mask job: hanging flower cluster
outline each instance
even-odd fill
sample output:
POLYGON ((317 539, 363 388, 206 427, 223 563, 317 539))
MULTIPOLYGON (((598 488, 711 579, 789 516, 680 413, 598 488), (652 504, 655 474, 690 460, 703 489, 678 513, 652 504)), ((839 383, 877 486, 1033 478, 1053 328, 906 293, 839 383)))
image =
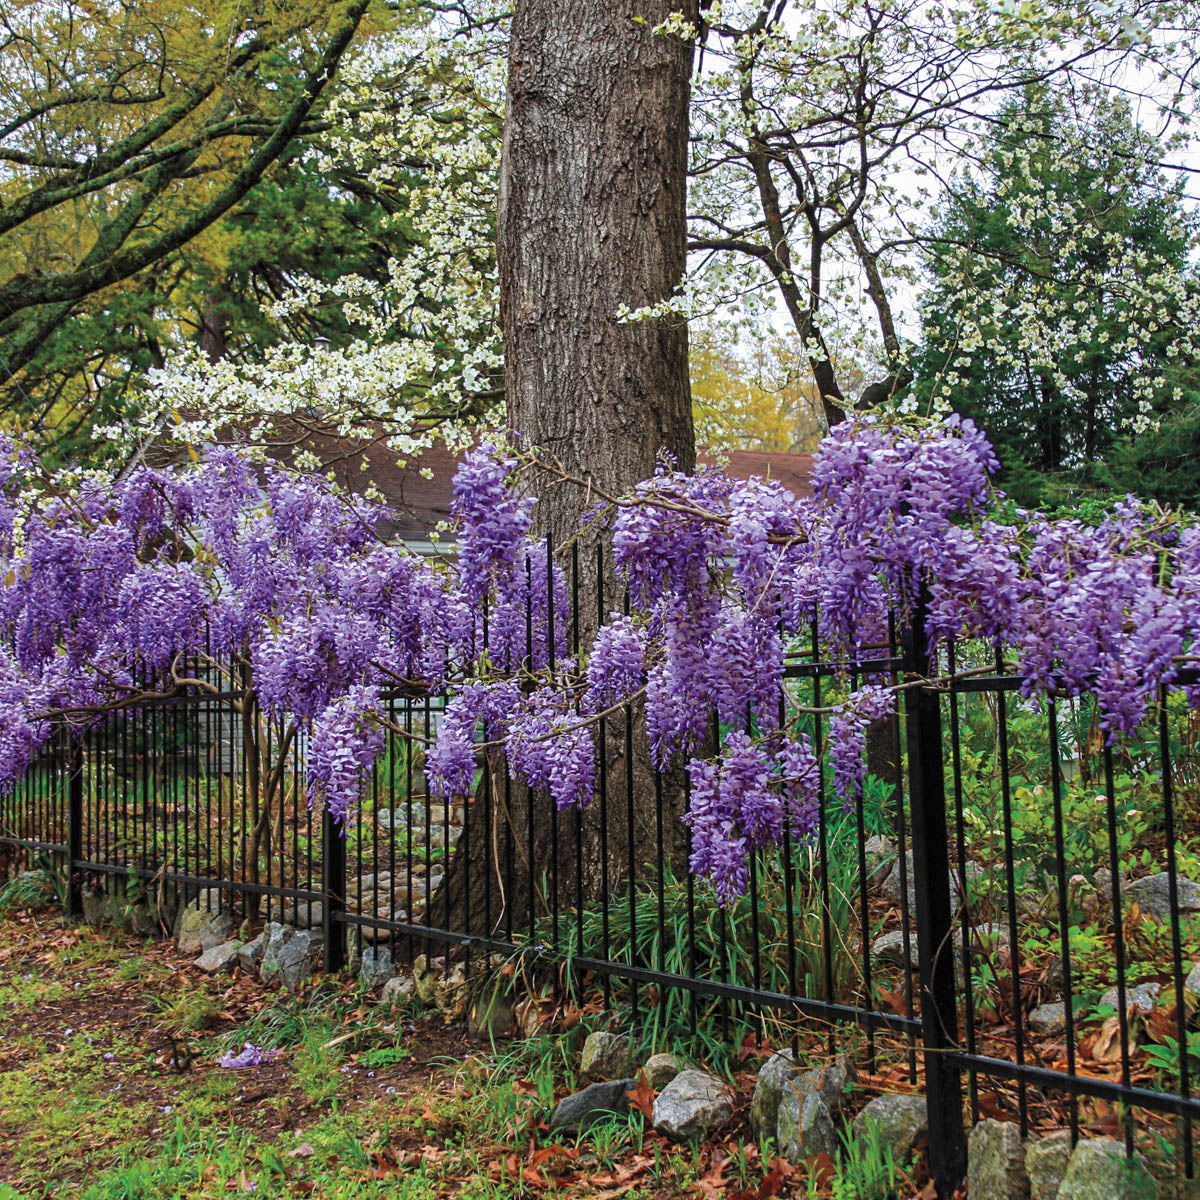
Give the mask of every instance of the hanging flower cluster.
MULTIPOLYGON (((993 450, 969 420, 905 423, 859 418, 836 428, 823 443, 813 470, 813 497, 800 499, 770 480, 739 481, 710 469, 688 476, 665 466, 610 511, 613 556, 629 587, 629 612, 611 615, 578 655, 570 641, 567 577, 532 531, 533 503, 518 493, 519 459, 506 447, 481 447, 467 456, 455 479, 458 560, 434 564, 378 537, 385 510, 340 493, 321 479, 260 465, 225 449, 179 472, 139 470, 115 484, 90 483, 69 495, 30 486, 32 465, 6 440, 0 450, 0 788, 14 785, 64 714, 79 729, 148 693, 198 686, 217 662, 239 662, 267 714, 309 731, 308 786, 343 823, 352 819, 389 727, 384 691, 395 686, 447 695, 446 707, 426 764, 433 793, 446 798, 474 791, 484 745, 502 750, 512 774, 567 808, 589 803, 596 781, 595 721, 642 694, 654 763, 686 763, 691 786, 692 868, 728 900, 747 885, 750 855, 784 836, 809 837, 818 824, 822 770, 784 682, 788 656, 813 649, 849 664, 877 656, 893 617, 902 624, 920 601, 931 639, 985 638, 1015 661, 1027 696, 1095 694, 1110 737, 1133 728, 1195 640, 1200 609, 1200 529, 1178 518, 1122 503, 1097 525, 1005 509, 992 492, 993 450)), ((833 794, 851 806, 862 787, 866 727, 895 712, 895 686, 877 679, 851 688, 849 676, 827 724, 833 794)))

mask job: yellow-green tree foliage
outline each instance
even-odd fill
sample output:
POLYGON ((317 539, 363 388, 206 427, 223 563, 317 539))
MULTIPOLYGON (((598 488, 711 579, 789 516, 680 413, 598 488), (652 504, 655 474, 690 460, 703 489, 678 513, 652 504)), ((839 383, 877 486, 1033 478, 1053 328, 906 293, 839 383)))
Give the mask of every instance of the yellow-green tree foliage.
POLYGON ((210 266, 228 256, 235 230, 219 223, 319 121, 319 102, 349 45, 363 28, 369 0, 269 0, 191 4, 175 0, 125 0, 121 3, 17 0, 0 12, 0 408, 12 425, 43 426, 56 406, 79 402, 72 392, 89 389, 86 360, 56 374, 54 365, 85 348, 97 296, 120 313, 123 344, 105 347, 127 364, 157 351, 151 329, 162 317, 162 299, 196 265, 210 266))
MULTIPOLYGON (((713 328, 693 327, 690 349, 691 388, 698 446, 714 450, 755 450, 781 452, 812 452, 825 431, 819 394, 806 358, 798 351, 796 338, 772 333, 748 351, 740 351, 713 328)), ((864 381, 862 370, 849 360, 839 363, 839 375, 856 387, 864 381)))

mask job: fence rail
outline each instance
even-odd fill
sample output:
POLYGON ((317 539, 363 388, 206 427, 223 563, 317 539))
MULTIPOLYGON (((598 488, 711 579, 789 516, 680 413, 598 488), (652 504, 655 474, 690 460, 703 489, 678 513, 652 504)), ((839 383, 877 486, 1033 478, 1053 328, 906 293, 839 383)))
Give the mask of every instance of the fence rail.
MULTIPOLYGON (((557 987, 596 985, 636 1023, 686 1031, 711 1022, 726 1037, 747 1029, 780 1041, 816 1037, 829 1052, 852 1046, 867 1077, 892 1064, 929 1098, 931 1169, 946 1197, 965 1174, 965 1125, 985 1115, 1011 1115, 1024 1133, 1052 1128, 1117 1130, 1129 1151, 1174 1147, 1169 1169, 1192 1176, 1200 1043, 1193 1021, 1200 998, 1200 893, 1186 873, 1199 870, 1200 773, 1194 715, 1165 693, 1143 735, 1106 747, 1089 702, 1050 702, 1037 712, 1016 694, 1020 682, 981 646, 947 647, 934 662, 918 625, 893 638, 887 654, 849 665, 827 659, 815 631, 805 656, 798 650, 783 685, 789 699, 826 711, 850 679, 943 680, 905 689, 900 713, 872 733, 869 783, 847 807, 822 778, 818 830, 811 840, 785 833, 780 849, 753 857, 747 897, 724 908, 686 871, 685 778, 634 771, 645 734, 632 706, 601 721, 597 796, 583 812, 558 812, 547 796, 521 790, 498 759, 486 763, 472 798, 453 804, 433 798, 421 746, 437 732, 443 698, 395 694, 387 701, 392 722, 418 739, 390 736, 356 821, 347 833, 308 801, 304 784, 305 742, 259 712, 245 688, 186 696, 120 713, 77 738, 59 730, 15 792, 0 800, 0 850, 55 862, 68 879, 67 910, 81 914, 85 887, 112 875, 181 892, 218 888, 249 916, 323 925, 326 969, 335 970, 373 944, 401 959, 440 948, 443 969, 518 956, 557 987)), ((827 716, 804 716, 818 753, 825 743, 827 716)))

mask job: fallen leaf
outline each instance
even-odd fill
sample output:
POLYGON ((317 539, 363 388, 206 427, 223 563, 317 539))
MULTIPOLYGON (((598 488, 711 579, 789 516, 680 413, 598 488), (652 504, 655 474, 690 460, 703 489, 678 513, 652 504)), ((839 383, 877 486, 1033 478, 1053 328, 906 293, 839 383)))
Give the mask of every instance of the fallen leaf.
MULTIPOLYGON (((728 1200, 768 1200, 779 1195, 784 1185, 790 1177, 796 1173, 796 1167, 777 1156, 772 1161, 770 1170, 754 1191, 741 1191, 730 1196, 728 1200)), ((833 1176, 835 1169, 831 1158, 825 1154, 812 1156, 808 1161, 812 1164, 814 1182, 823 1187, 833 1176)))
POLYGON ((1155 1041, 1165 1043, 1167 1038, 1178 1039, 1179 1033, 1179 1021, 1177 1005, 1172 1004, 1168 1006, 1155 1007, 1145 1019, 1146 1026, 1155 1041))
POLYGON ((647 1083, 643 1073, 639 1072, 636 1085, 633 1090, 626 1093, 630 1101, 630 1106, 643 1115, 647 1121, 653 1122, 653 1103, 657 1093, 647 1083))
POLYGON ((289 1157, 298 1158, 307 1158, 315 1155, 315 1150, 310 1143, 304 1142, 294 1148, 288 1152, 289 1157))
POLYGON ((1081 1044, 1081 1052, 1095 1061, 1101 1063, 1113 1063, 1121 1060, 1121 1021, 1119 1015, 1112 1015, 1104 1021, 1095 1035, 1081 1044))

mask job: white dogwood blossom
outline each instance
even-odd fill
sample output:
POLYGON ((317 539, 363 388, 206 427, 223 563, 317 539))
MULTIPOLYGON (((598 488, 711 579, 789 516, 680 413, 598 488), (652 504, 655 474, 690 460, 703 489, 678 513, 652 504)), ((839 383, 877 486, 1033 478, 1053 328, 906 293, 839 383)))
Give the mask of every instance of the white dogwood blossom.
POLYGON ((134 444, 158 435, 194 447, 228 437, 268 442, 282 427, 388 444, 401 459, 414 454, 438 433, 455 445, 466 439, 469 424, 496 422, 501 368, 494 230, 503 98, 504 48, 496 17, 481 9, 468 29, 440 19, 374 36, 343 67, 336 92, 322 116, 330 130, 307 150, 311 163, 330 178, 349 169, 385 204, 386 218, 408 250, 389 259, 385 279, 347 272, 329 283, 293 273, 284 294, 266 310, 284 329, 298 315, 337 308, 354 333, 346 345, 280 339, 251 359, 210 359, 197 348, 179 350, 160 369, 149 371, 139 419, 103 434, 134 444))

